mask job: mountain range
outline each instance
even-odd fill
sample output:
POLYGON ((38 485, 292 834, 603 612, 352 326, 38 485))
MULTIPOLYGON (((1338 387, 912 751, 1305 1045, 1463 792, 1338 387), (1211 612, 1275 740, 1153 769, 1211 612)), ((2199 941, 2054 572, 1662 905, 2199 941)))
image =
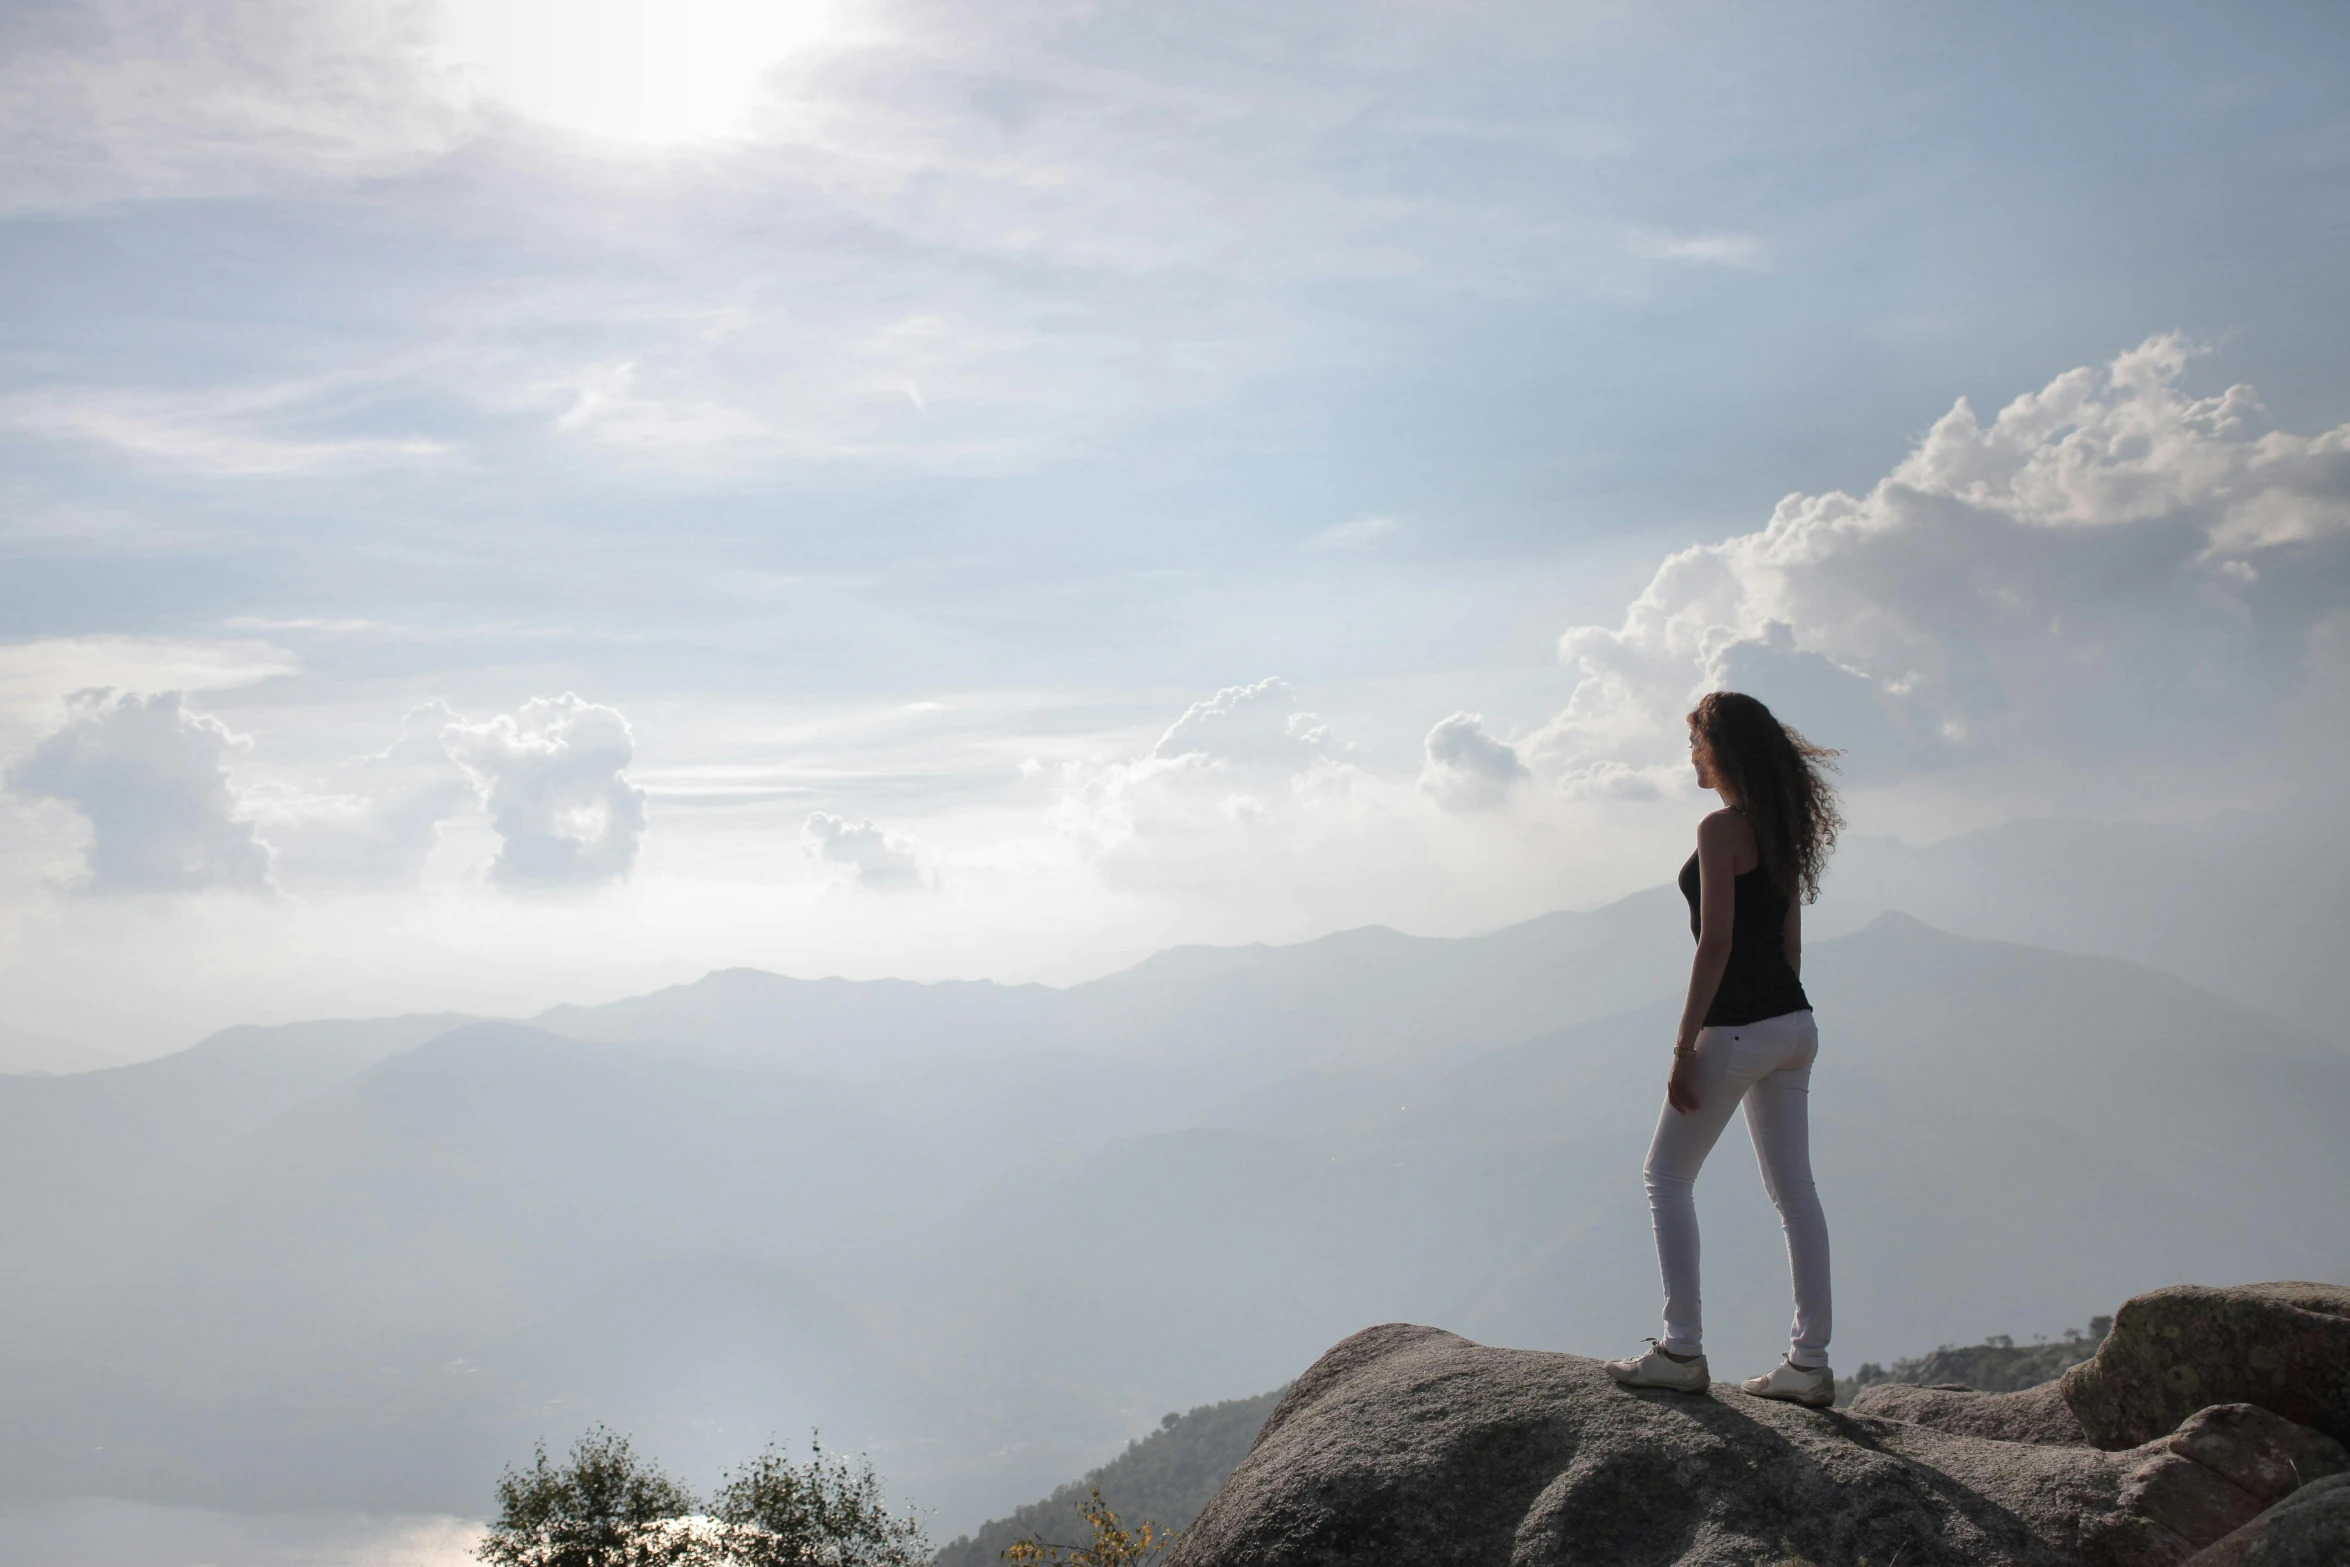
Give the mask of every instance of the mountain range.
MULTIPOLYGON (((1084 986, 856 983, 731 970, 651 995, 510 1021, 437 1016, 231 1029, 164 1059, 59 1077, 0 1077, 0 1232, 17 1280, 0 1305, 0 1484, 16 1495, 109 1495, 227 1507, 353 1507, 480 1513, 500 1466, 604 1421, 694 1479, 815 1426, 829 1447, 863 1449, 942 1539, 1100 1462, 1173 1408, 1257 1394, 1367 1322, 1427 1321, 1487 1342, 1617 1354, 1654 1330, 1657 1286, 1638 1169, 1655 1116, 1688 941, 1685 907, 1667 889, 1451 941, 1365 928, 1286 948, 1178 949, 1084 986)), ((1973 937, 1862 907, 1806 957, 1824 1038, 1814 1093, 1816 1161, 1836 1243, 1840 1365, 2008 1329, 2073 1323, 2157 1282, 2350 1277, 2350 1056, 2334 1041, 2142 962, 1973 937)), ((1778 1228, 1735 1131, 1702 1182, 1712 1357, 1723 1375, 1775 1360, 1788 1304, 1778 1228)))

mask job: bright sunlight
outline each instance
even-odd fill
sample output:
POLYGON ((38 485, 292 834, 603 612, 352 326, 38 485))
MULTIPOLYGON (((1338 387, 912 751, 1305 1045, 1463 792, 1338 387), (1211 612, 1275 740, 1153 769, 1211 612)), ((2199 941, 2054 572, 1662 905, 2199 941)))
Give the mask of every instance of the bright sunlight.
POLYGON ((829 9, 824 0, 451 0, 447 14, 452 51, 490 96, 531 119, 600 139, 651 145, 727 135, 741 128, 755 102, 760 78, 772 65, 821 37, 829 9))

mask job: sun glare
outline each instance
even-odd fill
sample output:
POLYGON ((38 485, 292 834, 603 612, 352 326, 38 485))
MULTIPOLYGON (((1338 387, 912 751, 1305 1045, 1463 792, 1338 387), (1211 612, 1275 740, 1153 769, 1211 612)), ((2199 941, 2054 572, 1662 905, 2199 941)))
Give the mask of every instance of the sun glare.
POLYGON ((755 102, 761 76, 769 67, 822 36, 829 0, 448 0, 449 40, 455 55, 489 95, 534 120, 600 139, 652 144, 726 135, 741 129, 755 102))

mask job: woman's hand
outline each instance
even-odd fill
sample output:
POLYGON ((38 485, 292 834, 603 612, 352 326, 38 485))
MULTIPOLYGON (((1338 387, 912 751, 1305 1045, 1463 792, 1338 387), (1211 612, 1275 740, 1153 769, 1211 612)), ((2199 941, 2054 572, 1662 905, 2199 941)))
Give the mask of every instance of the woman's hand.
POLYGON ((1677 1050, 1668 1084, 1668 1105, 1676 1112, 1686 1114, 1698 1108, 1696 1059, 1693 1053, 1683 1053, 1677 1050))

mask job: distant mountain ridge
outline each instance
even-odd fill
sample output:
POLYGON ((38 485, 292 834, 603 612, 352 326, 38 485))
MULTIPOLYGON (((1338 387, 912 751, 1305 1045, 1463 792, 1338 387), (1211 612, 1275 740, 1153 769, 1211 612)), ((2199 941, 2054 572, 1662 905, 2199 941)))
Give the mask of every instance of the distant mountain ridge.
MULTIPOLYGON (((1654 1328, 1654 1262, 1638 1180, 1689 939, 1679 899, 1663 888, 1604 910, 1449 943, 1382 933, 1184 958, 1076 988, 859 986, 733 971, 608 1008, 556 1009, 536 1024, 412 1019, 230 1032, 164 1061, 58 1079, 0 1078, 0 1223, 23 1283, 0 1299, 0 1484, 22 1494, 121 1494, 216 1504, 478 1510, 501 1463, 604 1419, 701 1478, 783 1430, 869 1450, 894 1489, 958 1530, 1105 1460, 1131 1435, 1131 1413, 1270 1385, 1367 1321, 1436 1321, 1485 1341, 1614 1354, 1654 1328)), ((1957 937, 1894 915, 1809 953, 1824 1042, 1814 1101, 1820 1168, 1838 1245, 1840 1356, 1854 1361, 2019 1320, 2068 1321, 2155 1278, 2338 1277, 2350 1221, 2326 1195, 2350 1187, 2350 1054, 2269 1018, 2131 964, 1957 937)), ((1701 1188, 1717 1363, 1768 1362, 1786 1310, 1779 1233, 1731 1133, 1701 1188)))
POLYGON ((1847 932, 1890 909, 1953 932, 2130 961, 2174 976, 2314 1032, 2338 1027, 2338 954, 2350 940, 2350 842, 2329 808, 2306 802, 2290 809, 2222 815, 2196 824, 2024 818, 1959 834, 1922 847, 1883 837, 1849 834, 1840 846, 1814 926, 1822 932, 1847 932))

